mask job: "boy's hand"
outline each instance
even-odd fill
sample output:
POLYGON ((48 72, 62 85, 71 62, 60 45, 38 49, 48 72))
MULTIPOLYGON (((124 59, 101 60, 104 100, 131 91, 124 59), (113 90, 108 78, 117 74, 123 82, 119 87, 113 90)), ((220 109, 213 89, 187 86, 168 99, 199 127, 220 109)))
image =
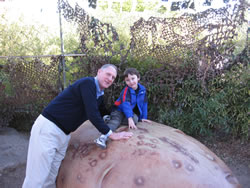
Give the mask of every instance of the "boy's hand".
POLYGON ((132 117, 128 118, 128 124, 130 129, 137 129, 137 128, 134 122, 132 117))
POLYGON ((142 119, 142 122, 151 123, 153 122, 147 119, 142 119))
POLYGON ((119 132, 117 133, 113 132, 109 137, 111 140, 115 140, 130 139, 128 138, 132 137, 133 133, 132 132, 128 132, 122 131, 123 132, 119 132))

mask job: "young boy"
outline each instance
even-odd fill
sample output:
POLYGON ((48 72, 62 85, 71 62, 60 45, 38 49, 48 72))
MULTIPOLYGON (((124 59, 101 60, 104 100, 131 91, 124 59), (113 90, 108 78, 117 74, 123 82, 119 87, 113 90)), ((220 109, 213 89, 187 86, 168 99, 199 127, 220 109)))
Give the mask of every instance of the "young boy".
MULTIPOLYGON (((151 121, 147 119, 147 103, 148 105, 147 99, 146 90, 144 86, 139 83, 138 83, 140 79, 140 75, 138 71, 134 68, 129 68, 125 70, 124 75, 124 79, 127 86, 122 90, 119 97, 116 101, 114 105, 113 111, 111 113, 110 118, 111 118, 107 124, 112 131, 114 131, 122 124, 128 125, 130 129, 137 129, 136 125, 138 121, 146 122, 150 123, 151 121)), ((104 136, 106 135, 101 135, 100 137, 95 140, 95 143, 102 148, 106 148, 106 143, 107 137, 104 136)))

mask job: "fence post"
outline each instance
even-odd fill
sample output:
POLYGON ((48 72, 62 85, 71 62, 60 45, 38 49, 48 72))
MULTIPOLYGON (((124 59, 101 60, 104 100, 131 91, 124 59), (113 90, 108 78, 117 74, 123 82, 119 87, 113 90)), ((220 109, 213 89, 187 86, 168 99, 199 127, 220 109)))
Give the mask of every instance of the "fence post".
POLYGON ((58 0, 59 17, 60 32, 61 48, 61 60, 63 71, 63 89, 65 89, 67 87, 66 82, 66 67, 65 62, 64 49, 63 34, 62 28, 61 15, 60 0, 58 0))

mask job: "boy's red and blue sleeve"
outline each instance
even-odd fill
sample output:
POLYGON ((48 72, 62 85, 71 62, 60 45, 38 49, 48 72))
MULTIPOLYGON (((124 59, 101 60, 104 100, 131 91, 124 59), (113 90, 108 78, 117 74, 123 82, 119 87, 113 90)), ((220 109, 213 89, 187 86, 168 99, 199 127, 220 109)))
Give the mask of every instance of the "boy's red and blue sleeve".
POLYGON ((130 92, 128 87, 125 87, 121 93, 119 98, 115 103, 115 105, 119 107, 122 111, 126 117, 126 118, 133 117, 133 111, 131 107, 131 99, 130 92))
POLYGON ((119 98, 115 101, 115 106, 119 106, 126 100, 126 96, 128 91, 128 87, 125 87, 120 94, 119 98))

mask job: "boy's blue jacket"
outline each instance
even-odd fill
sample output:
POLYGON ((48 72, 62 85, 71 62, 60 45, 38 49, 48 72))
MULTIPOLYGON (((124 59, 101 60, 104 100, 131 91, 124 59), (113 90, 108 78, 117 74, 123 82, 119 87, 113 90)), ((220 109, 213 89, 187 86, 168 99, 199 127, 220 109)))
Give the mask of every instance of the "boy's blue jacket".
POLYGON ((147 119, 147 106, 148 104, 146 92, 146 88, 142 85, 139 83, 138 82, 139 91, 137 95, 136 94, 135 90, 127 86, 122 90, 119 97, 115 102, 116 109, 123 112, 127 118, 132 117, 133 117, 133 110, 137 103, 137 105, 140 113, 139 118, 139 120, 143 119, 147 119))

